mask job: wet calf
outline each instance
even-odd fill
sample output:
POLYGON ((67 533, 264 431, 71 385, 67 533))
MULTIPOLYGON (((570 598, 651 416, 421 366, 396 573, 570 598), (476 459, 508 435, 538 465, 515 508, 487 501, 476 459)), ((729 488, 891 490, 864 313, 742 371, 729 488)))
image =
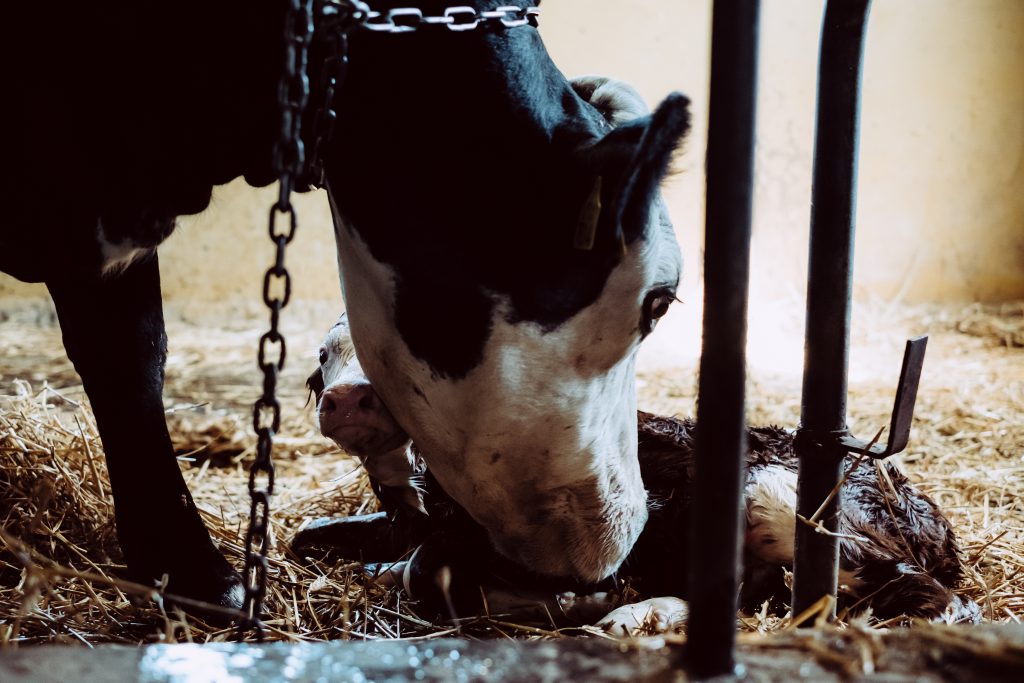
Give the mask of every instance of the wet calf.
MULTIPOLYGON (((553 614, 571 622, 594 622, 626 593, 657 597, 618 607, 599 622, 612 632, 632 631, 641 623, 658 632, 684 625, 687 554, 685 533, 694 465, 694 424, 690 421, 638 412, 639 465, 649 500, 649 521, 615 579, 595 585, 538 575, 495 554, 482 531, 430 476, 409 440, 373 392, 352 351, 344 315, 325 338, 318 369, 307 382, 318 398, 317 415, 321 432, 357 456, 366 467, 384 510, 376 515, 315 521, 297 535, 292 545, 303 554, 326 548, 342 556, 388 565, 387 579, 399 582, 420 601, 423 611, 464 616, 482 610, 481 587, 490 610, 514 610, 520 618, 553 614)), ((963 578, 957 543, 951 526, 934 503, 891 464, 849 460, 840 498, 839 528, 841 552, 839 609, 856 613, 869 608, 878 619, 906 616, 972 622, 980 617, 977 606, 954 595, 952 589, 963 578)), ((775 426, 748 429, 744 562, 740 608, 758 610, 766 601, 775 612, 784 612, 790 596, 784 578, 793 561, 797 464, 792 434, 775 426)))

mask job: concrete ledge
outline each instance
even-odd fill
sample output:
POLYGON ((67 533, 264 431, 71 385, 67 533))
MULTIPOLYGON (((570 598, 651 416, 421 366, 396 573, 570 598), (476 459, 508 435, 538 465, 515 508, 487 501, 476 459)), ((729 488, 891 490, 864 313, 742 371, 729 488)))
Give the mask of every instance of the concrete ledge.
MULTIPOLYGON (((266 644, 153 645, 142 648, 103 646, 93 650, 66 646, 28 648, 0 653, 0 681, 7 683, 74 683, 81 680, 91 683, 168 683, 293 681, 314 683, 340 681, 355 683, 421 681, 625 682, 686 680, 685 675, 673 669, 673 648, 654 638, 644 646, 619 644, 601 639, 567 639, 540 641, 472 641, 452 639, 399 641, 266 644)), ((882 633, 824 630, 741 637, 738 656, 748 682, 804 681, 970 681, 976 683, 1024 679, 1024 625, 989 625, 976 627, 924 627, 882 633)))
POLYGON ((616 645, 597 640, 523 641, 475 641, 442 639, 416 642, 389 641, 294 644, 277 643, 265 644, 156 645, 139 648, 108 646, 91 650, 50 645, 0 655, 0 681, 7 683, 35 682, 144 683, 279 681, 366 683, 392 681, 552 681, 633 681, 653 678, 670 670, 667 650, 622 652, 616 645))

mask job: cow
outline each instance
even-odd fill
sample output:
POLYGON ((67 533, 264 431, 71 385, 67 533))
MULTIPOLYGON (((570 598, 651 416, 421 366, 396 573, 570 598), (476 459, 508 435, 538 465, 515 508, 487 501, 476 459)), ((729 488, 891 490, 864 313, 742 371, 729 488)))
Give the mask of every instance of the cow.
MULTIPOLYGON (((329 555, 365 561, 384 583, 397 583, 420 602, 418 609, 426 617, 469 617, 486 609, 499 612, 511 610, 519 620, 533 618, 565 625, 594 622, 614 635, 669 631, 686 627, 686 531, 692 489, 695 445, 693 421, 637 412, 640 469, 652 508, 645 529, 617 575, 618 586, 552 581, 497 558, 483 534, 430 475, 416 449, 372 389, 354 354, 346 317, 344 313, 322 341, 318 366, 306 383, 316 400, 316 420, 321 433, 361 460, 383 510, 375 514, 313 520, 297 533, 291 544, 299 557, 329 555), (618 606, 623 585, 646 600, 618 606), (436 577, 448 577, 440 587, 436 577)), ((977 604, 953 594, 964 575, 955 531, 936 504, 891 463, 877 466, 850 462, 839 493, 840 583, 839 607, 843 613, 856 614, 868 610, 880 620, 914 617, 953 622, 977 622, 981 616, 977 604)), ((740 608, 750 613, 766 605, 780 615, 790 602, 783 570, 793 568, 797 463, 793 433, 776 427, 754 427, 747 430, 745 526, 740 608)))
MULTIPOLYGON (((430 470, 504 555, 550 576, 602 580, 619 566, 644 527, 648 505, 636 457, 634 362, 638 347, 675 298, 682 260, 657 190, 690 123, 688 99, 672 93, 648 115, 638 100, 599 78, 573 86, 552 63, 535 25, 455 31, 436 24, 399 35, 358 29, 351 36, 349 77, 337 95, 337 129, 324 150, 326 188, 335 224, 342 287, 358 358, 399 425, 418 442, 430 470)), ((92 404, 109 467, 119 541, 132 577, 149 583, 168 576, 168 592, 234 608, 244 599, 241 578, 212 543, 179 471, 163 415, 162 392, 166 348, 157 249, 182 215, 204 211, 214 186, 240 176, 257 187, 274 181, 271 151, 280 131, 278 89, 281 72, 285 4, 234 1, 213 3, 15 4, 4 20, 5 80, 13 100, 5 162, 15 172, 2 184, 5 219, 0 232, 0 269, 22 280, 45 283, 54 302, 65 346, 92 404)), ((444 2, 423 0, 417 4, 427 16, 444 15, 444 2)), ((325 48, 315 39, 309 64, 318 65, 325 48)), ((460 4, 480 13, 496 3, 475 1, 460 4)), ((385 12, 401 3, 381 0, 373 8, 385 12)))

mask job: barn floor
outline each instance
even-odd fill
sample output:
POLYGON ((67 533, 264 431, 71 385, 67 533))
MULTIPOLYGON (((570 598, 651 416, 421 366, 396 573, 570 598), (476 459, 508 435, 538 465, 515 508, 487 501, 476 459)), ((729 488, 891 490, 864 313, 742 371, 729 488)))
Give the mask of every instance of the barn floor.
MULTIPOLYGON (((26 303, 0 311, 0 644, 204 642, 228 640, 233 633, 153 604, 149 591, 122 581, 102 449, 77 376, 65 357, 52 313, 46 305, 26 303)), ((850 400, 851 427, 856 435, 870 437, 887 423, 905 335, 928 332, 931 336, 910 449, 897 457, 911 478, 941 505, 959 531, 971 578, 960 591, 981 604, 988 622, 1019 622, 1024 613, 1024 304, 996 308, 867 306, 855 311, 850 400)), ((365 582, 353 564, 301 564, 287 554, 287 544, 302 522, 310 517, 370 511, 374 499, 355 460, 339 452, 314 431, 302 384, 313 365, 320 336, 338 313, 325 305, 292 305, 285 315, 290 354, 282 385, 284 421, 277 451, 278 483, 273 512, 272 584, 268 601, 272 640, 431 638, 457 634, 475 637, 551 637, 581 632, 507 623, 499 614, 465 622, 457 628, 423 622, 405 606, 401 595, 365 582)), ((169 421, 188 483, 218 544, 239 566, 247 505, 246 470, 254 452, 248 408, 259 390, 253 350, 266 318, 256 306, 249 310, 228 309, 168 313, 170 344, 166 397, 169 421)), ((750 421, 795 426, 799 416, 799 313, 776 321, 794 343, 779 345, 778 335, 761 337, 756 322, 752 323, 750 421)), ((639 381, 640 407, 660 413, 694 413, 695 358, 677 357, 643 365, 639 381)), ((754 616, 742 620, 742 629, 760 633, 784 629, 789 620, 754 616)), ((863 622, 848 627, 859 629, 887 626, 863 622)))

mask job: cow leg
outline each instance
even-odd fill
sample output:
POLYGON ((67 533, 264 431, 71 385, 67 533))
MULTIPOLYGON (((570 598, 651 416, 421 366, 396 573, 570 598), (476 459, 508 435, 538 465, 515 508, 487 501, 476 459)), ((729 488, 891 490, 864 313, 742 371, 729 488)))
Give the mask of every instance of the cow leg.
POLYGON ((80 277, 47 281, 58 315, 66 351, 82 379, 91 403, 104 447, 115 505, 115 517, 119 541, 132 578, 148 584, 168 575, 167 592, 227 607, 240 607, 244 593, 240 576, 215 548, 193 502, 177 464, 165 420, 162 396, 166 346, 158 263, 155 253, 114 277, 80 277))

